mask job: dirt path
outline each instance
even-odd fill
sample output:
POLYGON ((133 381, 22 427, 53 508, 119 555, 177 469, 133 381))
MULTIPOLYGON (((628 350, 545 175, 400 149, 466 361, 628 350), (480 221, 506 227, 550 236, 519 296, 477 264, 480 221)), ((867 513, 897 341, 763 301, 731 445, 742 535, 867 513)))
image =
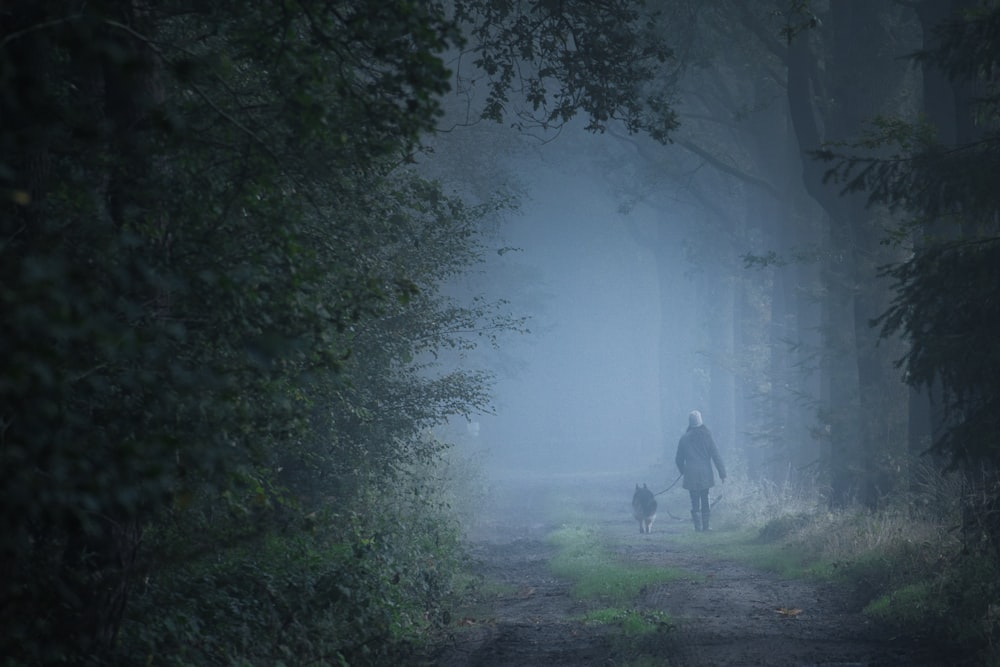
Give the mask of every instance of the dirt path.
POLYGON ((785 579, 700 553, 697 543, 678 544, 677 537, 692 530, 688 522, 674 521, 662 510, 681 499, 661 500, 661 511, 651 535, 640 535, 628 509, 634 479, 611 475, 511 479, 491 489, 492 509, 471 536, 470 556, 483 583, 477 600, 451 618, 451 631, 426 664, 447 667, 472 666, 596 665, 681 667, 755 665, 804 667, 895 666, 929 667, 946 664, 912 642, 883 636, 832 587, 785 579), (675 625, 635 641, 620 637, 613 626, 582 622, 580 616, 601 603, 574 600, 568 583, 555 578, 546 567, 552 551, 545 537, 564 522, 597 527, 624 561, 684 569, 692 573, 692 579, 649 587, 633 603, 635 609, 668 612, 675 625), (781 608, 803 610, 792 618, 776 611, 781 608))

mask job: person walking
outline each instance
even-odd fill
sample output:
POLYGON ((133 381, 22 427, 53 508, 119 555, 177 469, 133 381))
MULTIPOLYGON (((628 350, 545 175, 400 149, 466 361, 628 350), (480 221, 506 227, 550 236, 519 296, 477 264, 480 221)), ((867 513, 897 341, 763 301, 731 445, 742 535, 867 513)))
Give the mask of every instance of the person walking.
POLYGON ((699 532, 710 530, 710 520, 711 508, 709 502, 709 489, 714 486, 715 480, 713 468, 713 461, 722 482, 727 478, 725 468, 709 429, 704 425, 701 413, 694 409, 689 415, 689 425, 685 434, 680 438, 675 459, 676 466, 683 477, 683 487, 689 491, 691 500, 691 513, 695 529, 699 532))

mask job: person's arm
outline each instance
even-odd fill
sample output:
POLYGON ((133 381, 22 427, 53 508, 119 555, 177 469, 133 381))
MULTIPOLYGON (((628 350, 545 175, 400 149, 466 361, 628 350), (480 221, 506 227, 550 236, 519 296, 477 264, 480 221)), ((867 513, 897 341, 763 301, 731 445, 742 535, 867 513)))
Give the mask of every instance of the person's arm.
POLYGON ((711 457, 717 469, 721 480, 725 481, 727 474, 723 463, 713 439, 711 441, 711 457))
POLYGON ((678 444, 677 450, 675 458, 675 465, 682 476, 685 472, 686 456, 684 452, 683 438, 678 444))

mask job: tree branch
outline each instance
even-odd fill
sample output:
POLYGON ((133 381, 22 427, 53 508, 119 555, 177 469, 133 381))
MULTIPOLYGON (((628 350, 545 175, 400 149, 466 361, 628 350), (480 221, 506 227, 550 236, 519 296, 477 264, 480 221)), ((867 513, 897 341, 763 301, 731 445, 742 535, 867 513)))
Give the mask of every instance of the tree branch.
POLYGON ((781 200, 781 195, 775 187, 766 181, 724 162, 704 149, 687 140, 676 138, 675 143, 698 156, 711 166, 720 171, 756 188, 761 189, 776 199, 781 200))
POLYGON ((748 7, 744 0, 737 0, 731 4, 736 9, 744 25, 760 40, 764 47, 774 55, 783 63, 787 65, 789 56, 789 50, 760 20, 748 7))

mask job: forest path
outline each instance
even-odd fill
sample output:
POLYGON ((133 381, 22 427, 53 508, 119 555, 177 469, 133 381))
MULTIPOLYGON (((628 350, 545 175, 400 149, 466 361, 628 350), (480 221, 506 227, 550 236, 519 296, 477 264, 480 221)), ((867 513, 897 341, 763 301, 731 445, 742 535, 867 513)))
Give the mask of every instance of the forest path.
POLYGON ((800 667, 895 666, 928 667, 947 663, 931 657, 912 642, 881 636, 841 593, 828 584, 788 579, 706 554, 696 540, 676 538, 694 532, 690 522, 673 519, 682 513, 687 494, 677 489, 659 497, 660 511, 651 534, 641 535, 630 513, 631 494, 637 480, 659 492, 661 484, 610 473, 597 475, 521 476, 498 482, 490 490, 490 508, 471 535, 469 548, 474 570, 483 582, 477 602, 454 612, 447 637, 424 664, 446 667, 475 666, 479 667, 565 665, 701 667, 757 665, 800 667), (617 627, 580 620, 585 612, 607 606, 599 601, 574 599, 570 583, 553 576, 547 564, 555 549, 546 541, 549 534, 562 525, 582 525, 597 530, 623 562, 682 569, 692 575, 684 580, 647 587, 629 606, 642 612, 667 612, 674 626, 637 638, 623 637, 617 627), (780 613, 781 608, 802 610, 793 616, 780 613))

